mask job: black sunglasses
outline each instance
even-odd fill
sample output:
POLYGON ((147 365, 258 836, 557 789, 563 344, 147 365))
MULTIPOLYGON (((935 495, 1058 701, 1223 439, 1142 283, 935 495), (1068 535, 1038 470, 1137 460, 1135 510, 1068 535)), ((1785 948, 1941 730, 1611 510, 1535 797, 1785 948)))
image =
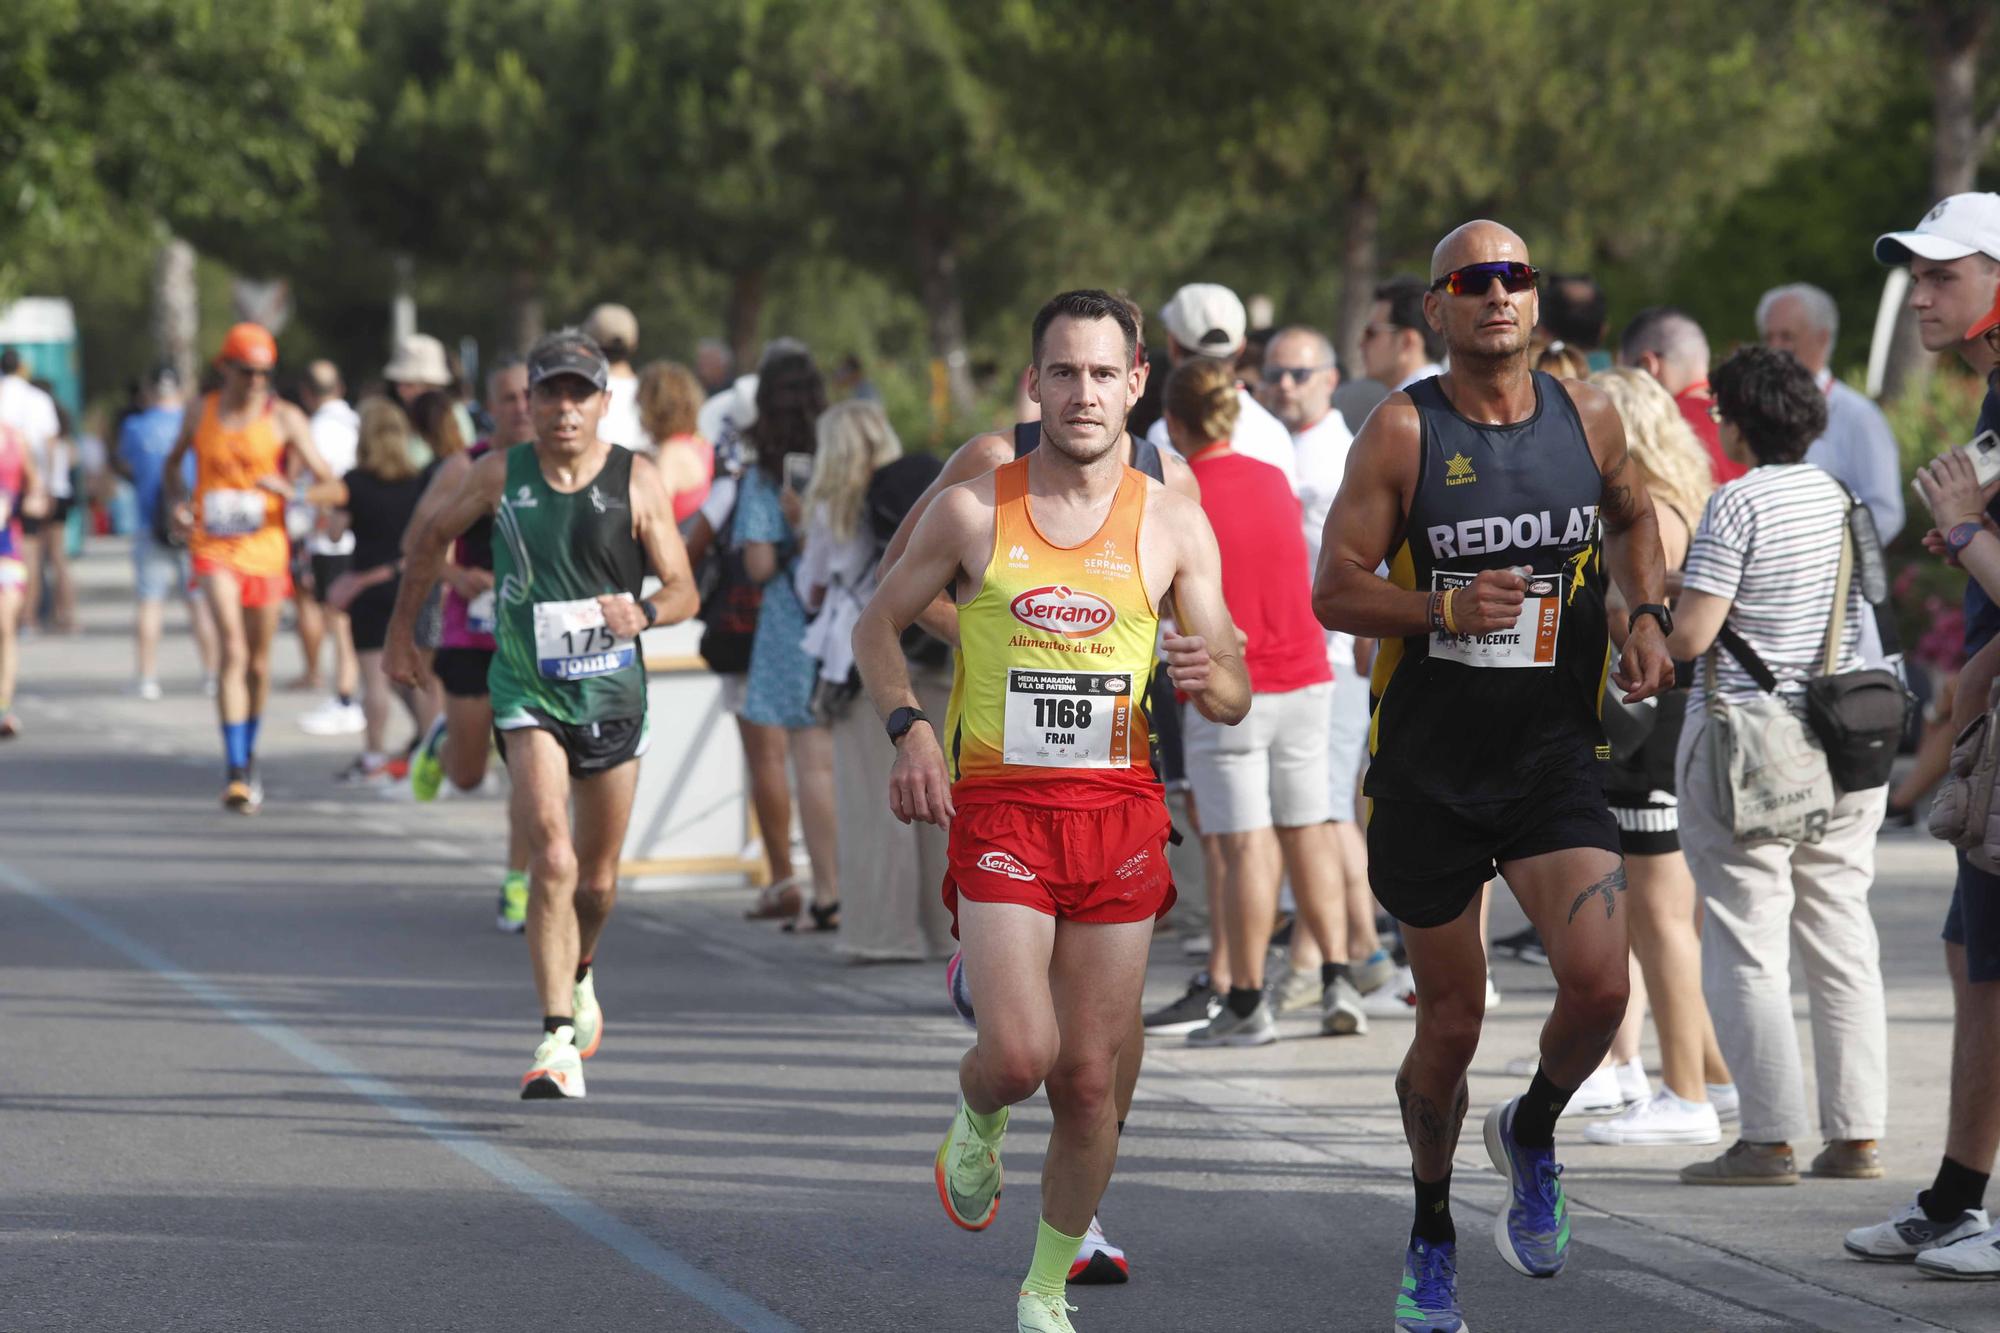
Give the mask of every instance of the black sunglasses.
POLYGON ((230 362, 231 367, 240 373, 253 378, 269 378, 273 371, 268 367, 250 365, 242 362, 230 362))
POLYGON ((1454 296, 1483 295, 1497 278, 1508 294, 1517 294, 1536 289, 1540 269, 1525 262, 1507 261, 1478 263, 1456 269, 1435 280, 1430 287, 1431 292, 1441 292, 1454 296))
POLYGON ((1263 379, 1268 384, 1278 384, 1288 380, 1295 384, 1302 385, 1318 374, 1332 368, 1326 365, 1303 367, 1266 367, 1263 372, 1263 379))

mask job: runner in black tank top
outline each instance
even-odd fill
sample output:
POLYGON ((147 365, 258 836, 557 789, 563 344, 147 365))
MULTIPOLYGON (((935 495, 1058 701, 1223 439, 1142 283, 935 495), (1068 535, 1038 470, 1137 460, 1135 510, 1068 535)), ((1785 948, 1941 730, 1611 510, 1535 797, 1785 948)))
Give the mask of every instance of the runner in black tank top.
POLYGON ((1651 696, 1672 682, 1662 556, 1651 502, 1628 461, 1621 421, 1603 391, 1529 370, 1529 336, 1537 318, 1536 274, 1521 238, 1495 222, 1469 222, 1438 245, 1424 315, 1445 338, 1453 370, 1391 396, 1373 412, 1350 452, 1342 489, 1329 516, 1313 600, 1325 627, 1384 640, 1373 678, 1369 839, 1371 887, 1399 921, 1415 984, 1417 1030, 1395 1084, 1413 1154, 1416 1212, 1395 1314, 1399 1330, 1461 1328, 1448 1187, 1484 1005, 1485 957, 1473 900, 1497 869, 1544 939, 1559 992, 1539 1045, 1544 1059, 1526 1093, 1492 1108, 1483 1127, 1489 1159, 1510 1184, 1510 1204, 1495 1221, 1495 1242, 1508 1265, 1528 1276, 1554 1276, 1565 1263, 1571 1227, 1552 1144, 1556 1118, 1608 1049, 1626 1007, 1627 953, 1618 835, 1599 782, 1597 699, 1606 668, 1605 574, 1613 576, 1633 613, 1615 686, 1628 701, 1651 696))

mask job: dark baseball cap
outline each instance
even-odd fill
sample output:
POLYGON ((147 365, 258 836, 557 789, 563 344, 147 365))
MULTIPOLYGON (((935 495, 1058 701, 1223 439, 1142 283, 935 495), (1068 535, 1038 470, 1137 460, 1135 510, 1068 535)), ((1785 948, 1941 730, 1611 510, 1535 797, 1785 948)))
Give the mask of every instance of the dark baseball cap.
POLYGON ((601 347, 590 336, 575 328, 566 328, 545 336, 536 342, 526 361, 531 389, 549 379, 567 375, 582 378, 599 391, 606 390, 609 380, 609 363, 601 347))

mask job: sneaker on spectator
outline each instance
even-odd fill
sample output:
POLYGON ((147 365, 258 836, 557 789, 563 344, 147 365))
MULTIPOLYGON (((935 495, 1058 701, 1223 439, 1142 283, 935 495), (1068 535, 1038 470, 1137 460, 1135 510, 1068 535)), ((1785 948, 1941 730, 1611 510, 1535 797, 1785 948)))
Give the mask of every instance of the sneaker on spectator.
POLYGON ((1498 1006, 1503 1000, 1489 969, 1486 976, 1484 1007, 1485 1011, 1490 1011, 1498 1006))
POLYGON ((1320 1002, 1322 1035, 1365 1035, 1367 1031, 1367 1016, 1362 1004, 1362 997, 1347 977, 1340 977, 1323 987, 1320 1002))
POLYGON ((1626 1104, 1615 1067, 1600 1066, 1578 1088, 1561 1114, 1561 1118, 1608 1115, 1622 1111, 1626 1104))
POLYGON ((1412 971, 1406 966, 1397 968, 1388 982, 1361 996, 1362 1012, 1371 1017, 1415 1016, 1416 998, 1412 971))
POLYGON ((159 701, 163 696, 163 691, 158 681, 153 679, 141 679, 134 684, 133 691, 136 697, 144 701, 153 702, 159 701))
POLYGON ((1213 950, 1212 936, 1205 932, 1196 935, 1184 936, 1180 942, 1182 951, 1185 956, 1199 958, 1208 956, 1213 950))
POLYGON ((1961 1241, 1980 1238, 1991 1224, 1989 1214, 1983 1209, 1965 1211, 1943 1222, 1932 1221, 1919 1202, 1913 1201, 1883 1222, 1849 1231, 1843 1241, 1846 1252, 1860 1259, 1873 1262, 1913 1262, 1921 1254, 1952 1246, 1961 1241))
POLYGON ((1706 1085, 1709 1102, 1715 1107, 1719 1120, 1725 1122, 1738 1120, 1740 1113, 1740 1096, 1734 1083, 1706 1085))
POLYGON ((1928 1276, 1956 1280, 2000 1280, 2000 1228, 1992 1228, 1978 1234, 1919 1253, 1915 1259, 1917 1270, 1928 1276))
POLYGON ((1269 1001, 1261 997, 1255 1007, 1248 1016, 1239 1016, 1224 1004, 1208 1023, 1189 1032, 1185 1040, 1191 1047, 1245 1047, 1272 1044, 1279 1039, 1269 1001))
POLYGON ((1624 1103, 1628 1108, 1645 1103, 1653 1097, 1653 1090, 1641 1059, 1635 1057, 1630 1061, 1614 1066, 1624 1103))
POLYGON ((1350 976, 1357 993, 1366 994, 1379 988, 1394 977, 1395 965, 1387 948, 1378 948, 1365 959, 1350 964, 1350 976))
POLYGON ((1617 1146, 1692 1145, 1719 1143, 1721 1139, 1720 1123, 1711 1104, 1686 1101, 1667 1088, 1663 1087, 1650 1098, 1628 1107, 1620 1114, 1585 1126, 1583 1136, 1587 1142, 1617 1146))
POLYGON ((1185 1035, 1209 1023, 1221 1010, 1224 1000, 1211 986, 1209 974, 1205 971, 1195 975, 1182 998, 1145 1015, 1143 1022, 1147 1035, 1164 1036, 1185 1035))
POLYGON ((1322 988, 1315 972, 1296 970, 1287 961, 1274 971, 1266 987, 1266 997, 1276 1015, 1284 1015, 1318 1007, 1320 1001, 1322 988))
POLYGON ((305 733, 318 736, 329 736, 359 734, 365 730, 367 724, 359 702, 342 703, 338 698, 329 698, 322 705, 298 717, 298 727, 305 733))
POLYGON ((1534 964, 1547 965, 1548 959, 1538 933, 1533 925, 1529 925, 1510 935, 1494 939, 1491 943, 1493 952, 1510 956, 1520 961, 1534 964))

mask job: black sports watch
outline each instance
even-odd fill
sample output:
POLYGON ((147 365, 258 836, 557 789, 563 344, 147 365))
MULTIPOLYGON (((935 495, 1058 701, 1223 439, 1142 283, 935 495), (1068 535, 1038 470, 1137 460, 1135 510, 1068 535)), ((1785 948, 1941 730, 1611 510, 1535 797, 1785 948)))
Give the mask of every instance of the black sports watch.
POLYGON ((893 710, 886 722, 887 733, 892 742, 899 742, 915 724, 920 722, 928 724, 929 720, 926 714, 915 708, 905 706, 893 710))
POLYGON ((1665 636, 1670 636, 1673 630, 1673 620, 1671 612, 1667 606, 1659 604, 1643 604, 1632 609, 1629 619, 1634 620, 1643 615, 1651 616, 1656 620, 1665 636))

